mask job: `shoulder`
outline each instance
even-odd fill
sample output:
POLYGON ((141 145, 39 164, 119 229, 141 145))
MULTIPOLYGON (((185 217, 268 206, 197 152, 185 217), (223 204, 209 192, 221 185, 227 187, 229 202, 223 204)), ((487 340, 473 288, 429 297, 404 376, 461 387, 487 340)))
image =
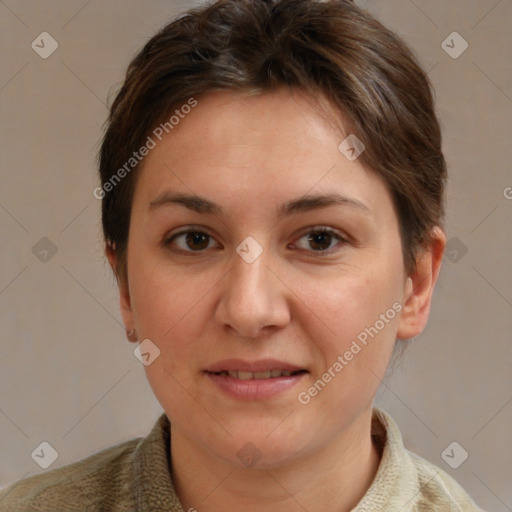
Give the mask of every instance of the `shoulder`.
POLYGON ((131 491, 130 487, 134 453, 142 439, 133 439, 96 453, 80 461, 21 480, 0 491, 0 512, 49 511, 55 512, 64 511, 93 510, 122 510, 125 503, 125 510, 129 510, 131 491), (116 508, 112 508, 111 504, 116 504, 116 508))
POLYGON ((372 423, 372 435, 377 446, 381 446, 382 452, 381 463, 374 481, 368 492, 357 511, 376 511, 375 503, 381 503, 379 510, 402 510, 410 512, 429 512, 433 510, 447 512, 483 512, 458 482, 442 469, 418 455, 406 449, 398 426, 391 416, 381 409, 375 408, 372 423))
POLYGON ((420 491, 416 507, 417 512, 430 511, 434 505, 436 510, 445 510, 448 512, 483 512, 459 483, 447 473, 437 466, 414 453, 407 451, 408 455, 415 467, 420 491))

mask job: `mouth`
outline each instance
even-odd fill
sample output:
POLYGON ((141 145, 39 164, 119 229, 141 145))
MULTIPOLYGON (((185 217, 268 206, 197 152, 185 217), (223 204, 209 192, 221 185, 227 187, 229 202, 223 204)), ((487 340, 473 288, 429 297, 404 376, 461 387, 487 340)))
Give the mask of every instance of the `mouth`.
POLYGON ((216 389, 226 396, 239 400, 263 400, 282 395, 300 382, 309 371, 303 368, 281 361, 267 359, 251 362, 239 360, 229 360, 220 362, 210 366, 204 372, 216 389))
POLYGON ((278 369, 273 369, 265 371, 255 372, 231 370, 224 370, 217 372, 206 372, 223 377, 231 377, 242 381, 253 380, 274 379, 282 377, 288 377, 297 375, 308 372, 305 370, 298 370, 294 371, 278 369))

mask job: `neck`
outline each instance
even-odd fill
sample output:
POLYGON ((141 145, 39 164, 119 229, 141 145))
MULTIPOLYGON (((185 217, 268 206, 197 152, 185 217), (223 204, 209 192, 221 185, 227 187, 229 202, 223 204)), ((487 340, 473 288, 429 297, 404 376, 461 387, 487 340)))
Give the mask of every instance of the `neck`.
POLYGON ((370 487, 379 466, 380 456, 371 439, 371 409, 360 416, 344 431, 319 450, 271 469, 250 469, 240 468, 212 455, 194 444, 182 434, 179 429, 172 427, 171 442, 173 481, 184 510, 197 510, 201 512, 252 510, 262 510, 266 512, 335 510, 339 512, 348 512, 354 508, 370 487))

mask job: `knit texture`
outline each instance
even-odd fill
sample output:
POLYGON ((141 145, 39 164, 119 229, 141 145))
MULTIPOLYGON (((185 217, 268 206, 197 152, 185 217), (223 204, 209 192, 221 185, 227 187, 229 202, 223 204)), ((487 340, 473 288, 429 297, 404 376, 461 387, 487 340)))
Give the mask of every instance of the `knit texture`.
MULTIPOLYGON (((172 479, 169 449, 171 430, 167 416, 162 414, 147 437, 129 441, 104 450, 78 462, 21 480, 0 491, 0 512, 64 512, 81 511, 124 512, 185 512, 176 494, 172 479)), ((353 512, 482 512, 459 484, 445 472, 429 462, 405 449, 398 426, 390 416, 379 408, 373 408, 372 435, 382 450, 382 458, 373 482, 353 512)))

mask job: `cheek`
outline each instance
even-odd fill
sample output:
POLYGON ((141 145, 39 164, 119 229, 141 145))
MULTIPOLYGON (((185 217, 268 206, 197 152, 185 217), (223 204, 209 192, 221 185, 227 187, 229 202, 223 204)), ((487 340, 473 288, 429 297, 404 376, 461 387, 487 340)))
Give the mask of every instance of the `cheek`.
POLYGON ((389 331, 388 327, 397 325, 396 316, 392 306, 400 297, 399 277, 393 273, 376 271, 365 275, 356 274, 346 275, 338 279, 312 279, 304 282, 300 295, 304 305, 304 311, 309 310, 308 320, 303 327, 311 330, 315 329, 317 333, 311 332, 312 339, 322 339, 337 352, 367 328, 374 325, 381 315, 392 310, 386 318, 386 331, 389 331))
POLYGON ((163 264, 161 262, 142 257, 137 260, 134 256, 130 286, 132 309, 140 338, 148 338, 158 345, 165 356, 167 369, 183 372, 184 368, 193 366, 195 356, 198 352, 198 345, 205 322, 207 313, 205 306, 208 301, 208 293, 215 284, 215 280, 202 275, 200 279, 182 269, 163 264))
POLYGON ((310 339, 316 353, 312 358, 320 363, 315 368, 315 383, 319 379, 326 383, 325 388, 321 382, 310 393, 318 405, 332 411, 340 406, 358 410, 373 397, 387 368, 395 341, 399 315, 401 267, 391 265, 386 269, 382 266, 364 275, 360 272, 350 272, 337 280, 308 280, 304 285, 302 292, 305 298, 302 317, 304 321, 301 328, 307 332, 306 338, 310 339))
POLYGON ((197 360, 202 351, 200 343, 205 321, 205 295, 212 285, 197 283, 192 277, 173 269, 172 274, 167 266, 155 263, 148 264, 149 259, 139 259, 139 265, 134 257, 132 278, 130 286, 134 316, 139 339, 149 339, 157 345, 160 351, 159 357, 152 363, 144 368, 146 376, 155 396, 170 417, 174 419, 193 414, 197 414, 195 401, 190 402, 190 396, 186 390, 194 389, 194 382, 198 366, 197 360))
POLYGON ((189 285, 190 281, 179 271, 167 264, 150 250, 142 248, 134 248, 130 255, 128 265, 130 289, 131 305, 140 334, 157 339, 161 339, 163 335, 177 324, 180 317, 185 316, 187 307, 194 293, 189 285))

